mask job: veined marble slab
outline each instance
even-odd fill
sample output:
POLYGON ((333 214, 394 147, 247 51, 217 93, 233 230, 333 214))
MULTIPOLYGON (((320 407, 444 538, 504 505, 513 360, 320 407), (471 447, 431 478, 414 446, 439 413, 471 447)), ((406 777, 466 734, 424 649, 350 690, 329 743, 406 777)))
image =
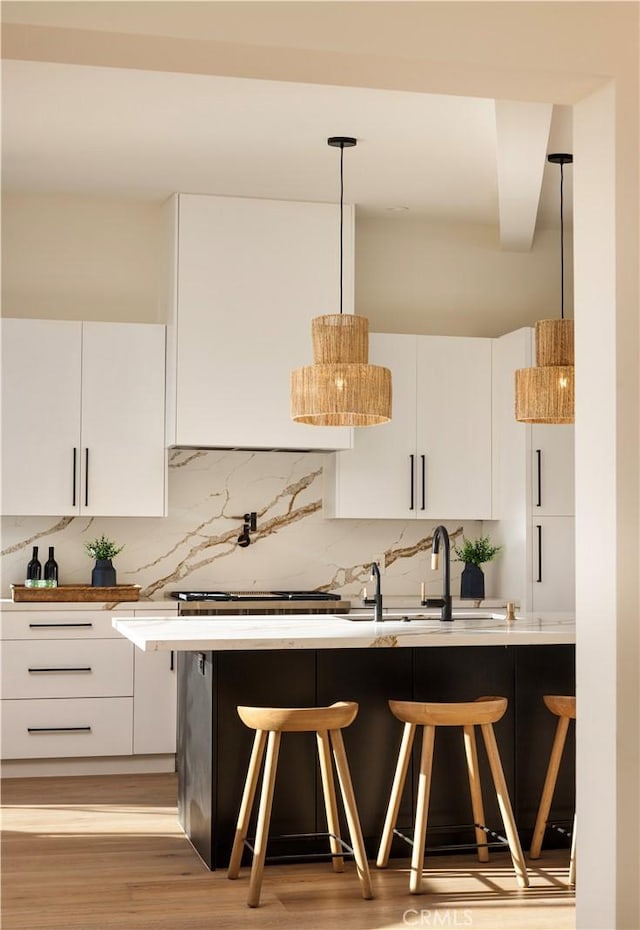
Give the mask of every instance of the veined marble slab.
POLYGON ((248 615, 236 618, 182 618, 112 619, 114 628, 144 651, 168 650, 187 651, 207 651, 399 647, 575 644, 575 620, 573 614, 529 614, 518 617, 514 623, 507 624, 504 614, 496 612, 492 617, 460 619, 445 623, 437 619, 367 621, 353 621, 339 615, 292 615, 281 617, 248 615))

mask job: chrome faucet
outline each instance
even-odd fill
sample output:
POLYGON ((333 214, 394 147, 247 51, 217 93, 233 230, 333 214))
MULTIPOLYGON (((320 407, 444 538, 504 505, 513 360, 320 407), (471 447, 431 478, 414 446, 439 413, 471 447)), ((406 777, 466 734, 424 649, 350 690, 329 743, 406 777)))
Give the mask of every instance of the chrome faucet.
POLYGON ((376 583, 375 594, 374 598, 364 598, 363 603, 368 606, 374 605, 374 621, 379 622, 383 621, 382 606, 381 579, 378 563, 374 562, 371 566, 370 579, 376 583))
POLYGON ((443 594, 441 598, 427 598, 421 600, 421 605, 428 607, 441 607, 441 621, 452 621, 452 599, 450 589, 450 540, 448 532, 444 525, 438 525, 433 532, 431 566, 432 570, 437 570, 439 566, 439 557, 440 541, 442 540, 444 552, 443 581, 443 594))

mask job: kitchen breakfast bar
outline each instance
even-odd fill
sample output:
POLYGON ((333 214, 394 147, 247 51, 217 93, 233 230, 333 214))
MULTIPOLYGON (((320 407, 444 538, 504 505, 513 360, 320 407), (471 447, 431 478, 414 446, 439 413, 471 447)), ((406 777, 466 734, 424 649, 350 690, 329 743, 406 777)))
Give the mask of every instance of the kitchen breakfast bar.
MULTIPOLYGON (((504 610, 454 612, 454 621, 446 623, 424 613, 385 612, 382 623, 357 615, 304 615, 161 619, 113 619, 113 626, 143 651, 172 650, 178 652, 178 729, 179 823, 209 869, 227 866, 254 734, 238 718, 238 705, 297 707, 329 705, 337 701, 357 701, 360 712, 343 734, 367 852, 374 858, 379 844, 402 734, 402 724, 389 712, 388 699, 428 702, 470 701, 484 695, 507 697, 509 709, 494 728, 523 848, 528 850, 557 721, 542 702, 545 694, 575 695, 575 626, 572 614, 526 614, 508 623, 504 610)), ((327 831, 314 735, 304 732, 282 742, 269 835, 310 834, 327 831)), ((473 842, 472 818, 463 742, 458 728, 439 727, 437 734, 430 802, 427 850, 473 842)), ((556 824, 570 823, 574 810, 574 734, 569 732, 551 811, 556 824)), ((417 740, 400 807, 398 829, 413 824, 419 745, 417 740)), ((501 833, 502 826, 493 791, 485 790, 486 825, 501 833)), ((489 789, 492 780, 483 750, 479 750, 481 782, 489 789)), ((275 855, 299 852, 300 842, 273 843, 275 855)), ((545 846, 568 845, 561 831, 547 831, 545 846)), ((326 852, 326 843, 309 839, 303 852, 326 852)), ((408 846, 396 837, 391 855, 408 857, 408 846)))

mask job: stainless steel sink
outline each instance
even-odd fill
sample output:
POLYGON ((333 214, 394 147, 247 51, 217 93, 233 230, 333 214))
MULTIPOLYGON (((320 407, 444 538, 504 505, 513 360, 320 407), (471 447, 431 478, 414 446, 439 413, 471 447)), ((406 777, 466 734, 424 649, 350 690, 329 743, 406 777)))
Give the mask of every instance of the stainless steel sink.
MULTIPOLYGON (((439 611, 416 612, 408 611, 395 611, 383 614, 382 622, 399 622, 430 621, 436 623, 442 622, 439 611)), ((453 620, 491 620, 502 619, 502 615, 479 611, 453 610, 453 620)), ((354 622, 371 622, 374 618, 373 612, 338 614, 341 618, 354 622)))

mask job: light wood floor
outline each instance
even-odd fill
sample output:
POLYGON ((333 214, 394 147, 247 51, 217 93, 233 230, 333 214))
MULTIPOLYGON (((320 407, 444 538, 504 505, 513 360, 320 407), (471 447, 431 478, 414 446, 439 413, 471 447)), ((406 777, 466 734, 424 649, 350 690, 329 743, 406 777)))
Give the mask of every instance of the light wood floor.
POLYGON ((535 863, 529 862, 532 888, 518 891, 508 857, 499 851, 488 865, 480 865, 474 856, 432 857, 426 860, 429 895, 409 896, 407 861, 394 860, 387 871, 372 869, 375 900, 362 901, 351 862, 344 874, 334 874, 327 863, 267 866, 260 909, 249 909, 245 903, 247 880, 228 881, 224 872, 208 872, 176 825, 176 778, 171 775, 141 775, 133 776, 9 779, 2 783, 2 930, 228 930, 246 928, 281 930, 375 930, 412 927, 498 928, 563 930, 574 926, 574 896, 567 886, 568 851, 546 853, 535 863))

